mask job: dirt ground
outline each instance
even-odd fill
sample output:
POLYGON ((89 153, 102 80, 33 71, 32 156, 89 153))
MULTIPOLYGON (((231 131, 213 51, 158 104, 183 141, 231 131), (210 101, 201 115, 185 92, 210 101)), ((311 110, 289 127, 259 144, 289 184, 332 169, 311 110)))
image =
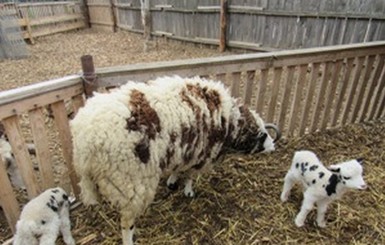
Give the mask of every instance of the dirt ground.
MULTIPOLYGON (((182 186, 175 192, 168 190, 163 179, 154 202, 145 213, 137 221, 136 238, 137 244, 187 245, 194 244, 214 245, 231 244, 237 245, 252 244, 385 244, 385 163, 385 120, 348 126, 341 129, 311 134, 301 138, 285 139, 280 141, 275 152, 268 154, 246 155, 230 155, 209 174, 204 175, 195 182, 196 197, 191 199, 184 196, 182 186), (326 165, 360 157, 364 157, 364 177, 369 187, 366 191, 351 191, 341 201, 333 202, 327 213, 328 227, 323 229, 317 227, 315 223, 315 211, 311 212, 303 228, 294 227, 294 218, 300 207, 302 198, 300 190, 297 185, 288 203, 281 203, 279 198, 284 176, 290 164, 294 151, 301 149, 313 150, 326 165)), ((27 59, 12 61, 0 61, 0 89, 3 90, 80 72, 80 56, 86 54, 94 55, 95 67, 101 67, 133 63, 170 60, 231 54, 230 52, 222 54, 215 49, 200 46, 160 40, 155 48, 148 53, 142 53, 142 40, 139 35, 122 32, 107 35, 88 30, 56 35, 38 39, 37 44, 29 47, 31 56, 27 59)), ((87 208, 81 205, 71 212, 72 231, 77 244, 83 245, 100 244, 106 245, 121 244, 120 235, 119 216, 108 204, 87 208)), ((10 238, 12 235, 4 220, 4 215, 0 213, 0 243, 10 238)), ((57 244, 65 244, 59 239, 57 244)))

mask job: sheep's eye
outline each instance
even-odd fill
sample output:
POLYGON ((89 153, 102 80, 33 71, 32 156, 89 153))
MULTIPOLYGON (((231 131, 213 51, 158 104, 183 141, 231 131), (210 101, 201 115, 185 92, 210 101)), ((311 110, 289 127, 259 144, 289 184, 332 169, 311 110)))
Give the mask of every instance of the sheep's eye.
POLYGON ((350 177, 348 177, 344 176, 343 179, 348 180, 352 178, 350 177))

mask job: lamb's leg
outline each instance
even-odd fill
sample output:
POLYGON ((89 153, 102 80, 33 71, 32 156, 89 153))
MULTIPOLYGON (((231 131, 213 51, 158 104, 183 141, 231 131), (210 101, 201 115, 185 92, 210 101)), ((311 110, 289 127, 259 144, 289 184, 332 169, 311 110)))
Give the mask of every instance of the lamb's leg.
POLYGON ((297 227, 301 227, 303 226, 305 221, 308 214, 312 209, 314 205, 315 201, 315 198, 307 191, 305 191, 303 200, 300 212, 297 215, 295 219, 295 223, 297 227))
POLYGON ((194 193, 192 185, 193 185, 193 180, 189 178, 187 180, 186 178, 185 184, 184 193, 186 197, 194 197, 195 193, 194 193))
POLYGON ((280 197, 282 202, 286 202, 287 201, 290 194, 290 192, 292 188, 296 181, 295 177, 293 173, 294 172, 289 171, 286 175, 284 181, 283 189, 280 197))
POLYGON ((178 177, 176 173, 172 173, 169 177, 167 181, 167 186, 169 189, 174 191, 177 190, 178 186, 177 183, 178 177))
POLYGON ((58 236, 59 231, 60 221, 58 217, 57 218, 52 220, 51 223, 47 224, 46 225, 46 226, 41 237, 40 236, 40 241, 39 245, 54 245, 56 244, 56 240, 58 236))
POLYGON ((325 216, 326 211, 328 206, 330 202, 326 200, 322 200, 317 202, 317 222, 318 226, 323 228, 326 227, 325 216))
POLYGON ((66 202, 61 210, 60 215, 61 222, 60 229, 65 244, 70 245, 75 245, 75 242, 72 236, 71 231, 71 226, 69 218, 69 204, 70 203, 66 202))
POLYGON ((122 231, 122 235, 123 245, 134 245, 133 237, 134 235, 135 227, 133 224, 131 227, 127 228, 123 228, 122 231))

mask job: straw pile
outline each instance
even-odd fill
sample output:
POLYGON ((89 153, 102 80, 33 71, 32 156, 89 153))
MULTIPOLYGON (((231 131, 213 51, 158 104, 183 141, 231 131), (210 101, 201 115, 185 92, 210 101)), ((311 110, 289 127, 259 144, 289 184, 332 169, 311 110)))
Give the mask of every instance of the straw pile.
MULTIPOLYGON (((229 155, 224 162, 215 168, 215 172, 203 176, 195 184, 196 197, 192 199, 184 197, 181 184, 180 190, 173 192, 168 190, 163 179, 155 200, 146 213, 137 222, 136 236, 138 244, 299 244, 385 244, 385 181, 385 139, 385 121, 348 126, 342 129, 308 135, 300 139, 283 140, 275 153, 264 155, 229 155), (301 205, 302 195, 298 186, 294 189, 288 203, 282 204, 279 198, 284 176, 290 164, 293 152, 300 149, 309 149, 316 152, 325 165, 362 156, 365 160, 364 178, 369 186, 368 190, 350 192, 341 200, 330 205, 327 215, 328 227, 323 229, 317 227, 315 223, 315 210, 309 214, 304 228, 297 228, 293 221, 301 205)), ((73 232, 78 244, 120 244, 119 215, 106 203, 100 206, 87 208, 81 206, 72 212, 73 232)))

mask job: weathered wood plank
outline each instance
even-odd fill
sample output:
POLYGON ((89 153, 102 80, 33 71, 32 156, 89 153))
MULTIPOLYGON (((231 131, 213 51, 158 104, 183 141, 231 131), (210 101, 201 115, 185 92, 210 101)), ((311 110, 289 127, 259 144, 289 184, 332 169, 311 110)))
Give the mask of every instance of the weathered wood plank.
POLYGON ((254 83, 255 75, 255 71, 247 71, 246 74, 246 78, 243 95, 243 100, 246 105, 250 105, 251 103, 252 94, 254 89, 254 83))
POLYGON ((347 94, 346 94, 349 83, 350 78, 353 68, 354 58, 349 58, 351 59, 347 59, 345 66, 345 67, 342 80, 341 79, 341 84, 340 93, 337 99, 334 114, 333 113, 332 126, 338 125, 337 124, 338 120, 342 114, 341 111, 342 105, 344 101, 344 98, 346 98, 347 94))
POLYGON ((267 119, 265 119, 269 122, 273 122, 276 108, 277 108, 277 100, 280 88, 281 79, 282 73, 283 68, 275 68, 273 71, 273 81, 272 91, 269 102, 268 101, 267 119))
POLYGON ((312 116, 311 124, 310 128, 312 132, 316 131, 318 128, 322 113, 325 108, 324 104, 326 97, 326 91, 329 84, 329 78, 331 74, 330 70, 331 70, 333 63, 334 62, 327 62, 323 64, 322 71, 321 83, 320 86, 315 103, 316 103, 314 107, 315 110, 312 116))
POLYGON ((72 161, 72 147, 71 134, 69 126, 69 123, 64 102, 63 101, 59 101, 52 104, 52 109, 54 117, 55 123, 59 133, 59 137, 63 154, 66 164, 72 187, 73 192, 76 197, 79 197, 80 191, 78 184, 78 179, 76 175, 72 161))
POLYGON ((42 188, 45 189, 51 188, 55 185, 54 181, 53 166, 51 165, 52 159, 50 152, 49 144, 49 140, 47 136, 47 132, 45 126, 45 118, 43 112, 41 108, 36 108, 38 109, 33 110, 28 113, 34 141, 36 149, 36 154, 38 161, 39 169, 41 176, 42 188))
POLYGON ((351 82, 351 86, 348 93, 349 95, 342 114, 343 114, 341 122, 342 122, 342 125, 344 125, 348 119, 349 113, 350 115, 350 110, 352 106, 352 104, 356 91, 360 77, 363 64, 365 60, 365 57, 363 56, 357 58, 355 63, 353 79, 351 82))
POLYGON ((332 112, 336 113, 334 109, 335 107, 332 106, 334 101, 335 101, 337 96, 336 92, 338 83, 340 77, 340 73, 343 61, 344 60, 339 60, 334 63, 330 84, 330 89, 329 89, 324 112, 323 117, 322 115, 321 128, 322 130, 327 128, 327 124, 329 123, 329 119, 330 115, 332 112))
POLYGON ((289 133, 283 129, 287 128, 286 127, 285 123, 288 107, 289 109, 290 97, 292 89, 293 79, 295 70, 295 66, 289 66, 287 69, 287 73, 285 81, 285 83, 281 105, 278 122, 278 126, 281 130, 286 135, 289 133))
MULTIPOLYGON (((381 74, 385 72, 385 65, 384 67, 385 61, 385 55, 380 55, 378 64, 377 64, 375 73, 374 74, 372 81, 372 85, 367 98, 366 104, 363 111, 368 113, 366 119, 368 120, 372 120, 376 106, 377 96, 382 89, 384 88, 381 83, 381 74), (369 103, 370 105, 371 103, 370 108, 369 107, 369 103)), ((363 120, 363 118, 360 119, 363 120)))
POLYGON ((300 136, 304 134, 308 125, 308 123, 312 117, 310 113, 310 109, 312 108, 313 100, 314 95, 319 74, 320 64, 321 63, 315 63, 310 67, 312 67, 311 72, 308 90, 305 96, 305 106, 301 116, 300 123, 300 129, 299 134, 300 136))
POLYGON ((232 73, 231 90, 231 95, 234 97, 239 97, 240 93, 241 72, 236 72, 232 73))
POLYGON ((2 120, 5 129, 14 154, 15 155, 16 163, 25 184, 27 190, 28 196, 31 199, 36 196, 40 193, 40 189, 39 184, 36 177, 34 173, 32 162, 30 158, 28 150, 22 134, 20 125, 19 120, 17 116, 13 116, 2 120))
POLYGON ((264 109, 265 97, 266 88, 268 79, 268 75, 269 71, 268 69, 265 69, 261 70, 261 77, 258 83, 258 91, 257 98, 256 111, 261 114, 263 114, 264 109))
POLYGON ((302 99, 303 89, 306 81, 306 77, 308 65, 307 64, 305 65, 301 65, 299 68, 299 74, 295 82, 296 82, 295 87, 292 104, 291 106, 290 117, 289 130, 289 134, 294 135, 295 126, 299 124, 298 121, 301 110, 302 105, 303 107, 302 99))
POLYGON ((19 217, 20 213, 19 209, 19 205, 17 201, 11 184, 7 174, 6 167, 5 169, 6 164, 3 161, 1 156, 0 159, 0 187, 1 185, 0 192, 0 205, 4 212, 4 214, 6 218, 10 228, 13 233, 15 233, 16 229, 16 223, 19 217))
POLYGON ((362 101, 364 97, 368 83, 369 78, 373 71, 373 65, 376 57, 373 55, 374 56, 369 56, 365 65, 365 69, 363 73, 363 77, 361 81, 361 85, 359 89, 358 90, 358 97, 356 94, 356 100, 354 108, 353 106, 352 118, 352 122, 357 122, 357 118, 358 119, 362 118, 359 115, 360 109, 362 109, 364 104, 362 101))

